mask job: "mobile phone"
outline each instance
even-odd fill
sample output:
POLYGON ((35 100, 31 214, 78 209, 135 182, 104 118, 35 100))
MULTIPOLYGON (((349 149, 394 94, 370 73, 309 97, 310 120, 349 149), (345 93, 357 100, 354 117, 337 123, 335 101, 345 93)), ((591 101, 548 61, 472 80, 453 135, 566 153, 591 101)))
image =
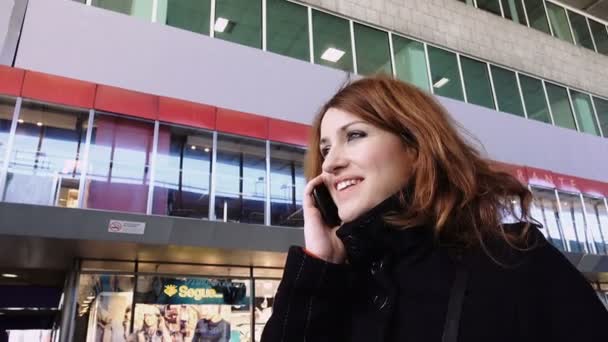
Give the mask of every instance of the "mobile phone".
POLYGON ((341 224, 341 221, 338 214, 338 210, 336 205, 331 196, 328 189, 324 184, 320 184, 314 188, 312 193, 315 201, 316 206, 320 212, 324 221, 328 226, 332 228, 341 224))

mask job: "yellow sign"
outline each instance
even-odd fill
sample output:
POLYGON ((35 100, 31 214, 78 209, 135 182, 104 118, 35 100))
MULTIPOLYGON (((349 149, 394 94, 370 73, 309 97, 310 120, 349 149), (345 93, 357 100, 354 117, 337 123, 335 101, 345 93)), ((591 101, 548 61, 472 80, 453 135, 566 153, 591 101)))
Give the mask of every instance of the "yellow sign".
POLYGON ((213 298, 220 299, 224 298, 222 294, 218 294, 215 289, 209 288, 190 288, 186 285, 182 285, 177 288, 177 286, 170 284, 165 286, 164 292, 167 296, 172 297, 176 294, 181 298, 190 298, 195 300, 208 299, 213 298))

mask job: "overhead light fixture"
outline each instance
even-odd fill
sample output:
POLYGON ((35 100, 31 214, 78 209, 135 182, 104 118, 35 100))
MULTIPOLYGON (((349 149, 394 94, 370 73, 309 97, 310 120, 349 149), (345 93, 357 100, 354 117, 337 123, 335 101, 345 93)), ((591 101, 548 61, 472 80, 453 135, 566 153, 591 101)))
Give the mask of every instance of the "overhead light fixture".
POLYGON ((24 123, 24 120, 22 119, 18 119, 18 123, 20 123, 20 124, 24 123))
POLYGON ((444 77, 443 77, 432 85, 434 86, 432 87, 436 88, 440 88, 447 84, 450 80, 448 78, 444 77))
POLYGON ((227 27, 229 23, 229 20, 225 18, 221 17, 220 17, 218 18, 217 18, 215 23, 214 26, 214 31, 222 33, 223 32, 224 32, 227 27))
POLYGON ((17 278, 18 276, 19 275, 8 273, 4 273, 3 272, 2 277, 7 278, 17 278))
POLYGON ((89 296, 87 296, 87 299, 91 300, 95 298, 95 296, 93 295, 89 296))
POLYGON ((210 148, 206 147, 204 149, 205 152, 210 152, 210 148))
POLYGON ((324 53, 322 54, 321 59, 329 61, 334 63, 341 59, 345 53, 344 51, 331 47, 327 49, 326 49, 324 53))
POLYGON ((194 150, 196 150, 196 146, 195 145, 191 145, 191 149, 194 150))
POLYGON ((39 127, 43 125, 43 123, 41 122, 37 122, 37 126, 39 126, 39 127))

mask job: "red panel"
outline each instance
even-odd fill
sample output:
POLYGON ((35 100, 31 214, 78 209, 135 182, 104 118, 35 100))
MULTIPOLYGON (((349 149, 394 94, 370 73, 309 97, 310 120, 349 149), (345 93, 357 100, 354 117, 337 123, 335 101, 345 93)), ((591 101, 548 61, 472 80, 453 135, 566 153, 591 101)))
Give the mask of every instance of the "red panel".
POLYGON ((24 77, 25 71, 21 69, 0 65, 0 94, 3 94, 13 96, 20 96, 24 77))
POLYGON ((134 116, 154 120, 158 119, 158 97, 153 95, 127 90, 120 88, 102 85, 98 85, 95 100, 95 109, 134 116))
POLYGON ((87 108, 92 108, 94 103, 96 84, 68 78, 31 71, 26 71, 23 85, 22 96, 28 98, 66 105, 87 108))
POLYGON ((528 178, 529 184, 533 185, 537 185, 545 187, 554 188, 556 187, 556 183, 554 174, 550 171, 531 167, 526 167, 526 171, 528 178))
POLYGON ((217 108, 217 119, 216 128, 218 131, 253 137, 263 139, 268 139, 268 118, 260 116, 242 112, 220 108, 217 108))
POLYGON ((303 146, 307 146, 309 137, 310 126, 297 123, 274 119, 269 119, 269 140, 303 146))
POLYGON ((492 161, 491 167, 497 170, 506 172, 517 178, 521 183, 527 185, 528 183, 528 178, 527 174, 526 167, 513 164, 509 164, 501 162, 496 161, 492 161))
POLYGON ((553 178, 557 189, 570 192, 580 192, 581 190, 579 186, 581 178, 579 178, 563 174, 553 173, 553 178))
POLYGON ((159 119, 163 121, 201 128, 211 129, 215 129, 216 125, 216 107, 165 97, 159 97, 159 119))

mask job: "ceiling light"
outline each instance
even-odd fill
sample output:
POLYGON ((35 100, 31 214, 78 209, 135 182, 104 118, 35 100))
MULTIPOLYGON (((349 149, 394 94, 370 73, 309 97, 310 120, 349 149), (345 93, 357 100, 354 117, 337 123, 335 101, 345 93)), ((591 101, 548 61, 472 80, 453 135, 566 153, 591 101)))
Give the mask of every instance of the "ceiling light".
POLYGON ((323 59, 332 62, 336 62, 340 59, 341 59, 345 52, 341 50, 333 48, 329 48, 322 54, 321 59, 323 59))
POLYGON ((2 308, 3 310, 8 311, 22 311, 26 309, 23 307, 5 307, 7 308, 2 308))
POLYGON ((41 122, 37 122, 37 126, 39 126, 39 127, 43 125, 43 123, 41 122))
POLYGON ((214 26, 214 31, 222 33, 225 30, 229 23, 229 20, 225 18, 221 17, 220 17, 218 18, 217 18, 215 23, 214 26))
POLYGON ((433 84, 433 87, 438 89, 442 87, 450 81, 448 78, 444 77, 443 76, 440 80, 433 84))
POLYGON ((19 275, 9 273, 6 273, 2 274, 2 277, 7 278, 17 278, 18 276, 19 275))
POLYGON ((273 284, 269 282, 265 282, 264 284, 264 288, 268 290, 272 289, 273 288, 273 284))
POLYGON ((91 300, 95 298, 95 296, 93 295, 89 296, 88 295, 87 299, 91 300))
POLYGON ((192 145, 191 148, 192 150, 196 150, 196 146, 194 145, 192 145))
POLYGON ((210 148, 206 147, 204 149, 205 152, 209 152, 210 150, 210 148))
POLYGON ((18 119, 18 123, 20 123, 20 124, 24 123, 24 120, 22 119, 18 119))

